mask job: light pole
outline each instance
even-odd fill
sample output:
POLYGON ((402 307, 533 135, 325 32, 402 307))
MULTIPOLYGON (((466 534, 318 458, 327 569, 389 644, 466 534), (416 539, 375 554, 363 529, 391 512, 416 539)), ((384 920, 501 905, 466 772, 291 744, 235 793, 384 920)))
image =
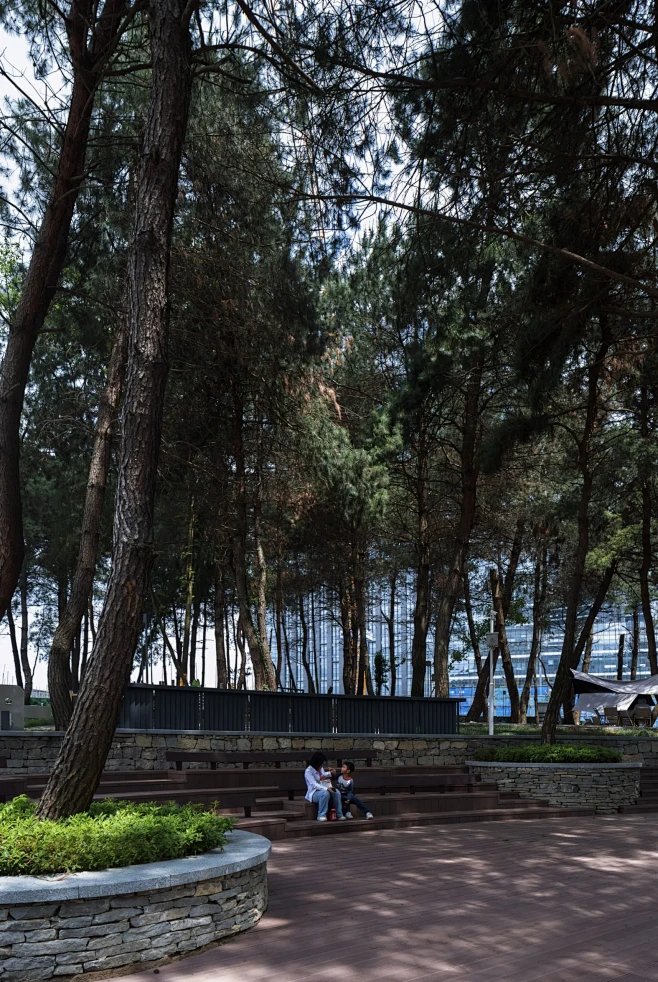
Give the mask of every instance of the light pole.
POLYGON ((490 612, 490 632, 487 634, 486 639, 489 650, 489 673, 490 677, 489 682, 488 713, 489 737, 494 735, 495 690, 494 667, 494 652, 498 645, 498 634, 495 630, 496 612, 493 608, 490 612))

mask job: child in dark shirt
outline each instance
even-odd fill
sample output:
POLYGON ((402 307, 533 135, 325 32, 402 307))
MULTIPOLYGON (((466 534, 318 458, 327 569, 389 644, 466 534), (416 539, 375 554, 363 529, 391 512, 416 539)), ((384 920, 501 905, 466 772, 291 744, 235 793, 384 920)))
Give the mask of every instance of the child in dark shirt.
POLYGON ((355 764, 351 761, 345 761, 342 765, 341 772, 336 781, 336 785, 341 795, 342 810, 345 818, 352 818, 350 806, 352 803, 364 813, 366 819, 373 819, 373 815, 370 811, 354 794, 354 786, 353 773, 355 769, 355 764))

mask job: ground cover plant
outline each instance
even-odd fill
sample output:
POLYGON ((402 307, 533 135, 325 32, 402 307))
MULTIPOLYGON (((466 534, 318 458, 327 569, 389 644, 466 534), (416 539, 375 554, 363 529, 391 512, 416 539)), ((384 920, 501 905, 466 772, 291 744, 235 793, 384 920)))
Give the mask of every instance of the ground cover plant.
POLYGON ((21 795, 0 807, 0 875, 37 875, 98 870, 172 859, 196 854, 225 845, 227 832, 234 828, 234 820, 203 809, 197 805, 135 803, 111 799, 92 804, 89 810, 58 821, 40 820, 35 815, 36 803, 21 795))
POLYGON ((521 744, 517 747, 487 747, 479 748, 474 754, 474 758, 480 761, 521 763, 525 762, 540 763, 618 763, 622 761, 622 755, 619 751, 604 747, 588 745, 581 746, 568 744, 548 745, 521 744))

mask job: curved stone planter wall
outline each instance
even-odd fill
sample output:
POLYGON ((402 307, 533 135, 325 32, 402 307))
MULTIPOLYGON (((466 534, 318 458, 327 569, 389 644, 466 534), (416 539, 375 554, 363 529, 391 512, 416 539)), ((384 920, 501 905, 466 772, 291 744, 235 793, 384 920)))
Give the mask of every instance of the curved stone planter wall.
POLYGON ((219 939, 254 926, 267 908, 267 861, 271 846, 266 838, 237 830, 229 834, 226 848, 183 859, 97 872, 78 873, 57 877, 0 877, 0 979, 4 982, 21 982, 116 968, 137 962, 145 966, 170 955, 189 953, 219 939))
POLYGON ((483 779, 496 782, 500 791, 516 791, 521 798, 547 800, 550 804, 565 807, 593 807, 597 813, 616 813, 621 806, 632 804, 639 798, 640 772, 641 762, 627 762, 611 764, 576 764, 522 763, 466 761, 471 771, 482 775, 483 779))

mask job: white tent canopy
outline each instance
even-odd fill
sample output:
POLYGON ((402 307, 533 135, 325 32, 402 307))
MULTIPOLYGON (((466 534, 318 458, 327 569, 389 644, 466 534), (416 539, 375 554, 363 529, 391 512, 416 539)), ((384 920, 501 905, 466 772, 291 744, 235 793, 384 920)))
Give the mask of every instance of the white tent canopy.
POLYGON ((576 708, 580 711, 593 711, 610 707, 614 707, 621 711, 628 710, 640 696, 658 696, 658 675, 630 682, 623 682, 601 678, 596 676, 572 670, 575 691, 578 695, 578 703, 576 708))

